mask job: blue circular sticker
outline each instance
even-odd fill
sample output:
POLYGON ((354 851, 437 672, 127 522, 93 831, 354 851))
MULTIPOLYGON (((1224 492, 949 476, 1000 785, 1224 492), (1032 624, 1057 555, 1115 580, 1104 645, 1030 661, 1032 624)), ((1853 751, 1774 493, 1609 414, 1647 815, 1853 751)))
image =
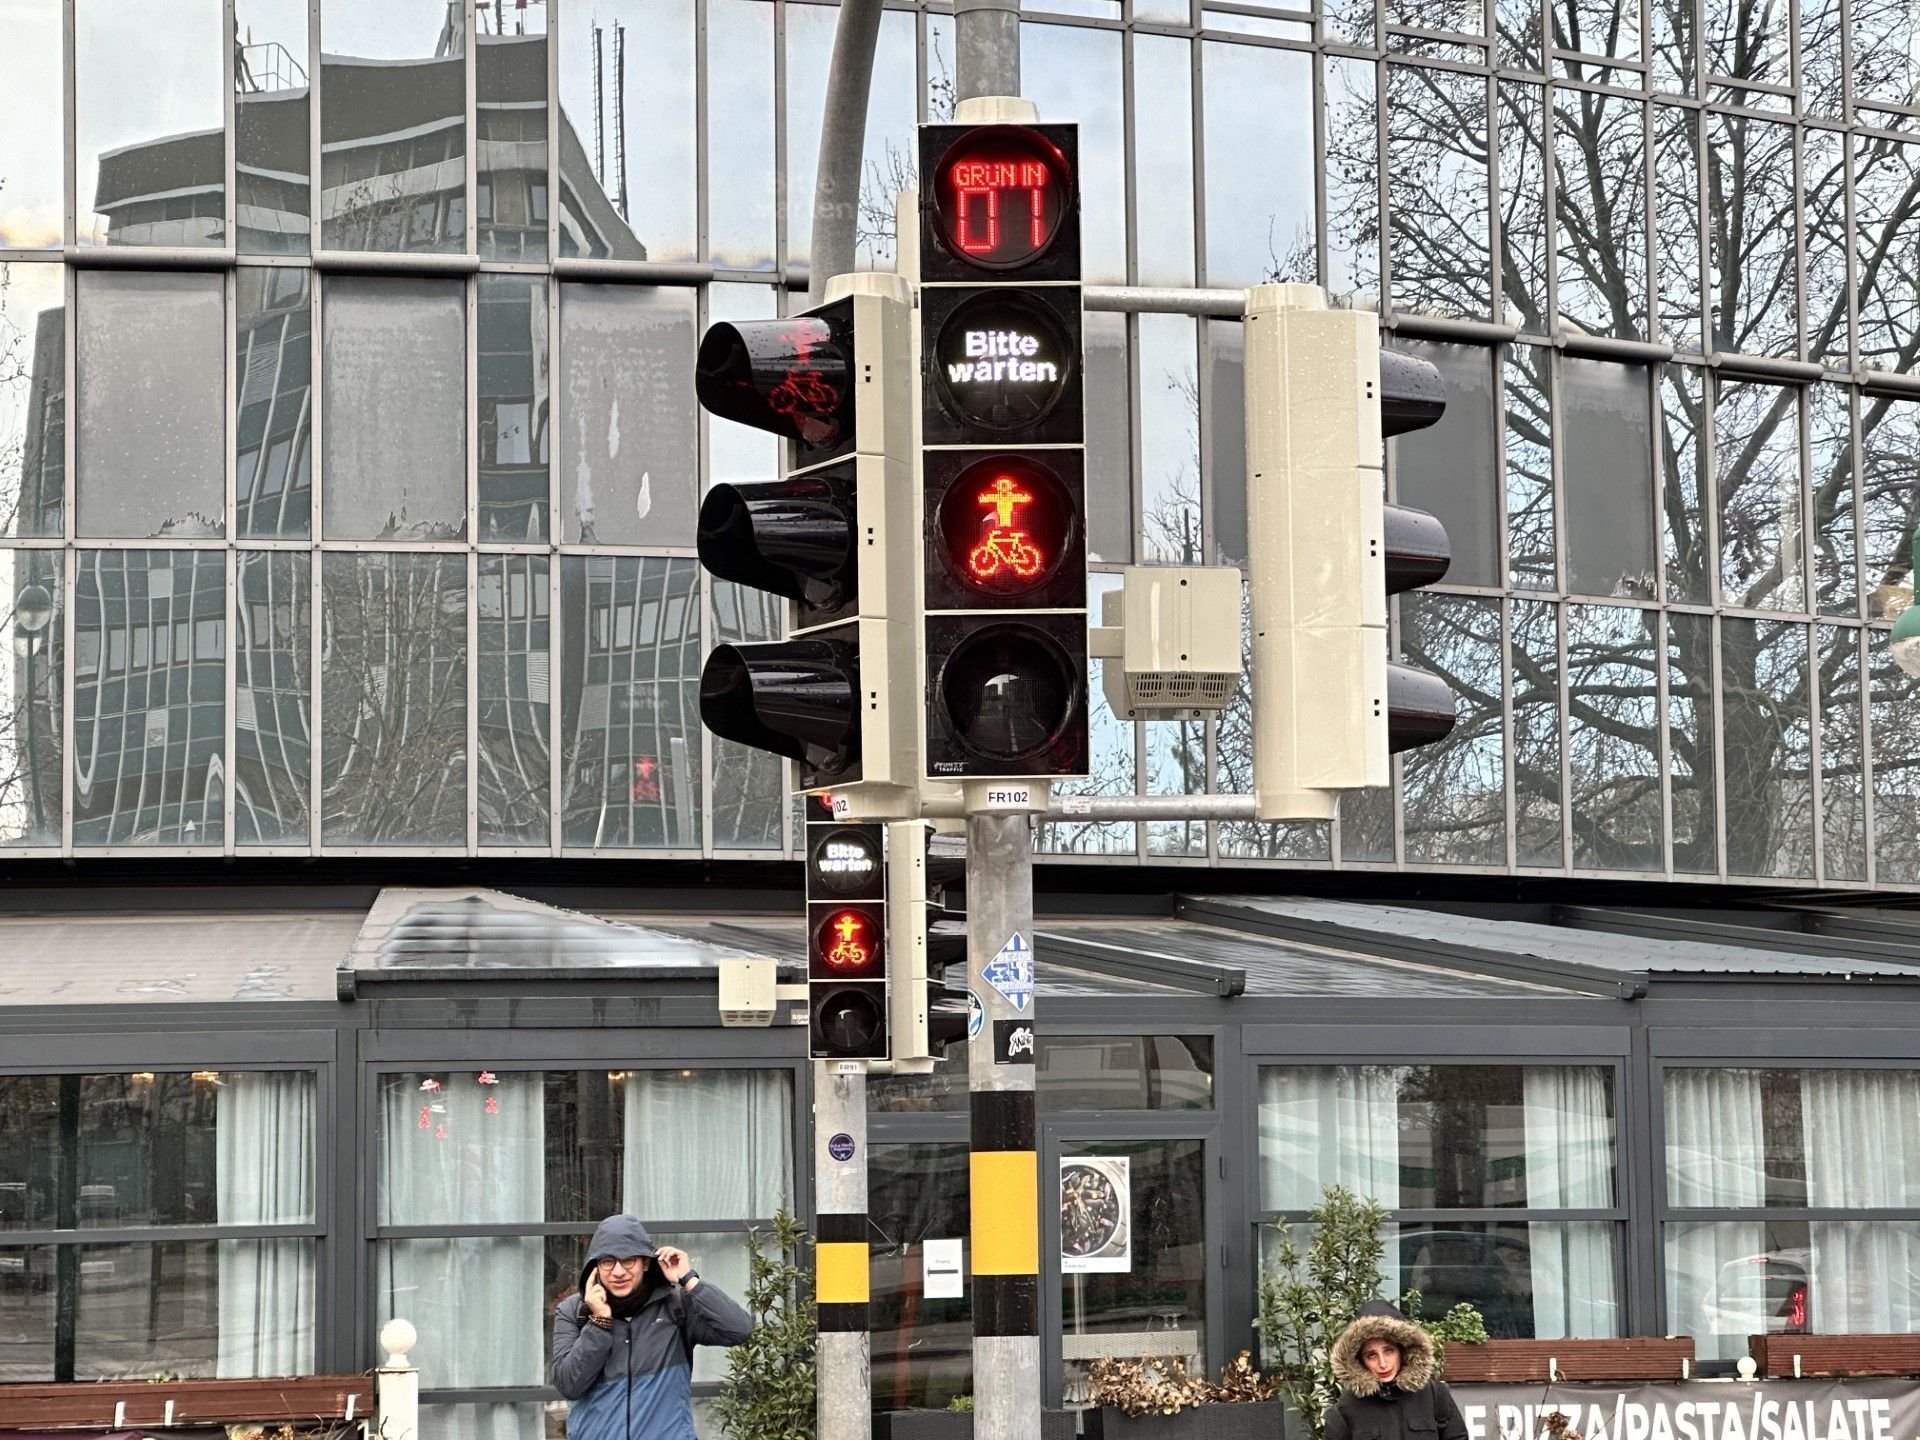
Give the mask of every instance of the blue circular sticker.
POLYGON ((984 1006, 980 996, 970 988, 968 992, 968 1007, 969 1011, 967 1032, 970 1039, 978 1035, 983 1027, 985 1015, 984 1006))
POLYGON ((850 1134, 839 1132, 830 1137, 827 1143, 828 1154, 836 1161, 844 1162, 852 1159, 856 1149, 855 1143, 850 1134))

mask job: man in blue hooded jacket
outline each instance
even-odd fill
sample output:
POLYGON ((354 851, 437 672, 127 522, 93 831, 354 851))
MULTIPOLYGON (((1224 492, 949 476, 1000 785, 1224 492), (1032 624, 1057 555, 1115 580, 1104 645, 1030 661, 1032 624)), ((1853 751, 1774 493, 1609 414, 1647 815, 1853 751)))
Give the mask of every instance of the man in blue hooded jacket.
POLYGON ((672 1247, 656 1247, 639 1219, 616 1214, 597 1226, 581 1276, 581 1292, 562 1301, 556 1312, 552 1344, 553 1383, 571 1403, 567 1429, 569 1440, 697 1440, 691 1413, 691 1360, 695 1345, 737 1346, 748 1338, 753 1322, 738 1303, 698 1276, 685 1253, 672 1247))

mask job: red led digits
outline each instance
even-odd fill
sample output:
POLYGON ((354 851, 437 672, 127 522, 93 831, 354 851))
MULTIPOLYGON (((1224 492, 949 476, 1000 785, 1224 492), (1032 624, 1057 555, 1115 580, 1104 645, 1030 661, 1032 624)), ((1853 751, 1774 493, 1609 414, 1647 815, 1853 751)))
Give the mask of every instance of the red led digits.
POLYGON ((1044 563, 1043 553, 1029 541, 1026 530, 1014 526, 1014 511, 1035 499, 1031 492, 1020 489, 1017 481, 1010 475, 1002 474, 976 496, 977 502, 991 513, 982 523, 987 529, 986 537, 969 553, 968 562, 971 573, 981 581, 992 580, 1005 569, 1021 579, 1033 579, 1041 573, 1044 563))
POLYGON ((1043 140, 1021 132, 1012 136, 1001 134, 983 141, 997 152, 990 155, 960 153, 947 159, 939 188, 949 247, 955 252, 993 269, 1022 263, 1043 252, 1051 242, 1065 208, 1067 181, 1063 163, 1043 140), (1029 149, 1029 155, 1005 152, 1029 149))

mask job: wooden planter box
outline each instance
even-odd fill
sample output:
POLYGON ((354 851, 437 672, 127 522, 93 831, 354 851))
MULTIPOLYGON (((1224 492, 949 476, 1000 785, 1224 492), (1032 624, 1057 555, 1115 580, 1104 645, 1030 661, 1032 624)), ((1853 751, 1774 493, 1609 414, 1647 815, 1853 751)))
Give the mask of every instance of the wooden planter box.
POLYGON ((1749 1352, 1758 1366, 1758 1375, 1767 1378, 1794 1378, 1796 1356, 1800 1375, 1814 1377, 1855 1376, 1920 1376, 1920 1334, 1863 1335, 1818 1335, 1777 1333, 1749 1336, 1749 1352))
POLYGON ((1098 1440, 1276 1440, 1281 1435, 1286 1409, 1284 1401, 1272 1400, 1254 1403, 1211 1403, 1185 1409, 1173 1415, 1128 1416, 1122 1411, 1109 1407, 1087 1412, 1089 1423, 1088 1436, 1098 1440))
MULTIPOLYGON (((874 1440, 973 1440, 973 1418, 972 1413, 940 1410, 907 1410, 880 1413, 874 1418, 874 1440)), ((1042 1412, 1041 1440, 1076 1440, 1076 1412, 1051 1411, 1042 1412)))
POLYGON ((1445 1345, 1445 1381, 1463 1383, 1549 1382, 1550 1365, 1562 1382, 1682 1379, 1683 1365, 1693 1361, 1696 1349, 1692 1337, 1619 1339, 1496 1340, 1475 1344, 1455 1342, 1445 1345))
POLYGON ((214 1380, 44 1383, 0 1385, 0 1431, 66 1427, 99 1429, 246 1423, 309 1423, 344 1420, 350 1412, 355 1420, 371 1419, 374 1412, 372 1377, 363 1375, 214 1380))

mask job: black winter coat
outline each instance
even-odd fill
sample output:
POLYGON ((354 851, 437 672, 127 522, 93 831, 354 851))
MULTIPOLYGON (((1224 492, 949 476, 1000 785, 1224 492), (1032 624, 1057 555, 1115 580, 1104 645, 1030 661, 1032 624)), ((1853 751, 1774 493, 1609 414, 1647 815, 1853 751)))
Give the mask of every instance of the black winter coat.
POLYGON ((1382 1301, 1368 1305, 1336 1341, 1329 1360, 1344 1393, 1324 1416, 1324 1440, 1468 1440, 1468 1430, 1447 1385, 1434 1378, 1433 1346, 1425 1331, 1382 1301), (1401 1348, 1401 1367, 1394 1381, 1382 1386, 1359 1357, 1366 1342, 1377 1339, 1390 1341, 1401 1348))

